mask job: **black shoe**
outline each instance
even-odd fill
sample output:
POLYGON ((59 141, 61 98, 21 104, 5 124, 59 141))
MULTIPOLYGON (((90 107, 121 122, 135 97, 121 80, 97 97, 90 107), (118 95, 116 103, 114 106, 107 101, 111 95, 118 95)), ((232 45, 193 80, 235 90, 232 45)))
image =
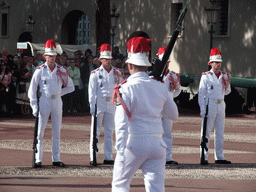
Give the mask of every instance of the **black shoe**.
POLYGON ((36 163, 33 165, 33 168, 41 168, 42 167, 42 163, 40 162, 36 163))
POLYGON ((166 161, 166 164, 171 165, 178 165, 178 162, 172 160, 170 161, 166 161))
POLYGON ((95 166, 97 166, 97 162, 95 165, 92 160, 91 162, 90 160, 90 165, 95 166))
POLYGON ((223 160, 215 160, 215 164, 231 164, 231 161, 223 160))
POLYGON ((53 162, 52 165, 55 166, 61 167, 65 167, 65 164, 61 162, 53 162))
POLYGON ((114 160, 104 160, 103 164, 114 165, 114 160))
POLYGON ((208 165, 209 164, 207 160, 203 161, 201 161, 200 164, 203 165, 208 165))

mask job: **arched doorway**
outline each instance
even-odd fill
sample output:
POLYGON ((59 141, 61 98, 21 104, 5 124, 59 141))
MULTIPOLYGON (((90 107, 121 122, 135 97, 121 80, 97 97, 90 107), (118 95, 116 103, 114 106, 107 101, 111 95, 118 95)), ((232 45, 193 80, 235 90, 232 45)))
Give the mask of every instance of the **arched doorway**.
POLYGON ((30 32, 24 32, 19 36, 18 41, 19 42, 32 42, 33 37, 32 36, 30 32))
POLYGON ((74 10, 74 11, 69 12, 65 17, 62 24, 61 41, 62 44, 69 44, 76 45, 85 44, 89 44, 90 42, 90 22, 87 16, 84 12, 78 10, 74 10))
MULTIPOLYGON (((24 32, 19 36, 18 41, 19 42, 32 42, 32 38, 33 40, 31 33, 29 32, 24 32)), ((27 49, 17 50, 17 52, 18 54, 21 50, 22 52, 22 54, 25 55, 32 56, 32 51, 31 51, 32 49, 30 45, 28 43, 27 45, 27 49)))

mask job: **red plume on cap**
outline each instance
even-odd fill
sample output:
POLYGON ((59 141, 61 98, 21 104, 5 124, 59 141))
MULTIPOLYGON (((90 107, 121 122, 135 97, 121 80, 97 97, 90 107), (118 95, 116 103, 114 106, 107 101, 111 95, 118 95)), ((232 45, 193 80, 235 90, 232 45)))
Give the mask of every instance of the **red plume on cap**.
POLYGON ((222 62, 221 53, 218 49, 219 48, 212 48, 210 54, 210 58, 208 64, 208 65, 212 62, 222 62))
POLYGON ((56 45, 54 40, 52 38, 51 40, 47 40, 47 42, 46 42, 44 47, 47 48, 56 48, 56 45))
POLYGON ((221 52, 217 49, 219 48, 212 48, 210 54, 210 56, 219 55, 221 55, 221 52))
POLYGON ((96 49, 100 49, 100 52, 107 51, 111 51, 111 46, 108 44, 102 44, 101 46, 96 49))
POLYGON ((103 44, 98 48, 96 49, 100 49, 100 58, 111 59, 112 59, 112 57, 111 46, 108 44, 103 44))
POLYGON ((138 52, 145 53, 149 53, 150 49, 151 49, 149 43, 147 42, 153 39, 149 39, 142 37, 135 37, 131 39, 127 42, 127 50, 129 54, 131 52, 136 53, 140 53, 138 52))
POLYGON ((149 39, 144 37, 134 37, 128 41, 127 44, 128 60, 127 58, 126 63, 130 63, 139 66, 151 66, 151 64, 148 59, 148 55, 150 50, 151 49, 148 41, 153 39, 149 39))
POLYGON ((44 55, 57 55, 57 51, 55 41, 52 39, 48 40, 47 41, 45 44, 44 49, 45 47, 45 51, 44 55))
POLYGON ((159 48, 157 55, 161 55, 164 54, 164 53, 166 49, 166 47, 163 47, 159 48))

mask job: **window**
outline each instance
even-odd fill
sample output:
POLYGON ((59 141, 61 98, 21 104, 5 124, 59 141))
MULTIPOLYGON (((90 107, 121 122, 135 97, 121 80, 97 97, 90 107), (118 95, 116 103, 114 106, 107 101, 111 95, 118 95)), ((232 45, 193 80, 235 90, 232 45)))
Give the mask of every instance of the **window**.
POLYGON ((90 22, 87 15, 85 14, 83 14, 79 20, 78 22, 79 24, 77 30, 78 37, 77 35, 76 40, 76 44, 80 45, 83 44, 89 44, 90 42, 90 22))
POLYGON ((1 12, 1 36, 3 37, 7 37, 8 35, 8 19, 9 5, 7 5, 4 1, 0 4, 1 12))
POLYGON ((214 27, 215 32, 214 35, 215 36, 228 36, 230 34, 229 21, 229 12, 230 0, 219 0, 216 2, 216 6, 219 10, 217 14, 217 22, 214 27))
POLYGON ((1 32, 1 36, 7 36, 7 14, 5 13, 2 14, 2 18, 1 27, 2 25, 1 32))

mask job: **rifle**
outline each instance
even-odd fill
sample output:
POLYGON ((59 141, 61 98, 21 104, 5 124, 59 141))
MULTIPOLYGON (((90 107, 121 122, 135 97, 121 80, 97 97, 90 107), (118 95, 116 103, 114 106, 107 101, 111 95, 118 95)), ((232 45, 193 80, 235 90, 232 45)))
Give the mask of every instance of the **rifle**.
POLYGON ((153 63, 153 64, 155 67, 155 68, 152 73, 152 74, 156 80, 162 81, 163 78, 166 70, 167 68, 166 62, 167 62, 171 53, 177 38, 181 30, 183 30, 181 25, 187 11, 187 7, 188 1, 181 11, 177 21, 177 26, 174 31, 172 35, 171 39, 169 42, 167 46, 164 54, 162 60, 158 59, 159 58, 154 58, 153 63))
POLYGON ((92 146, 93 150, 93 161, 92 165, 95 166, 97 166, 97 158, 96 156, 98 151, 97 142, 98 144, 97 133, 97 102, 95 105, 95 111, 93 121, 94 121, 93 124, 93 142, 92 146))
POLYGON ((207 151, 208 151, 208 149, 206 145, 208 143, 208 139, 206 137, 207 121, 208 111, 209 99, 208 102, 206 106, 206 111, 203 122, 203 131, 201 141, 201 159, 200 164, 202 165, 206 165, 207 163, 205 159, 205 155, 204 152, 207 151))
POLYGON ((37 88, 37 101, 38 109, 35 122, 34 134, 33 149, 32 147, 33 151, 33 156, 32 163, 32 167, 35 168, 36 155, 37 151, 38 153, 37 148, 38 141, 37 137, 38 133, 38 129, 39 113, 39 85, 37 88))

